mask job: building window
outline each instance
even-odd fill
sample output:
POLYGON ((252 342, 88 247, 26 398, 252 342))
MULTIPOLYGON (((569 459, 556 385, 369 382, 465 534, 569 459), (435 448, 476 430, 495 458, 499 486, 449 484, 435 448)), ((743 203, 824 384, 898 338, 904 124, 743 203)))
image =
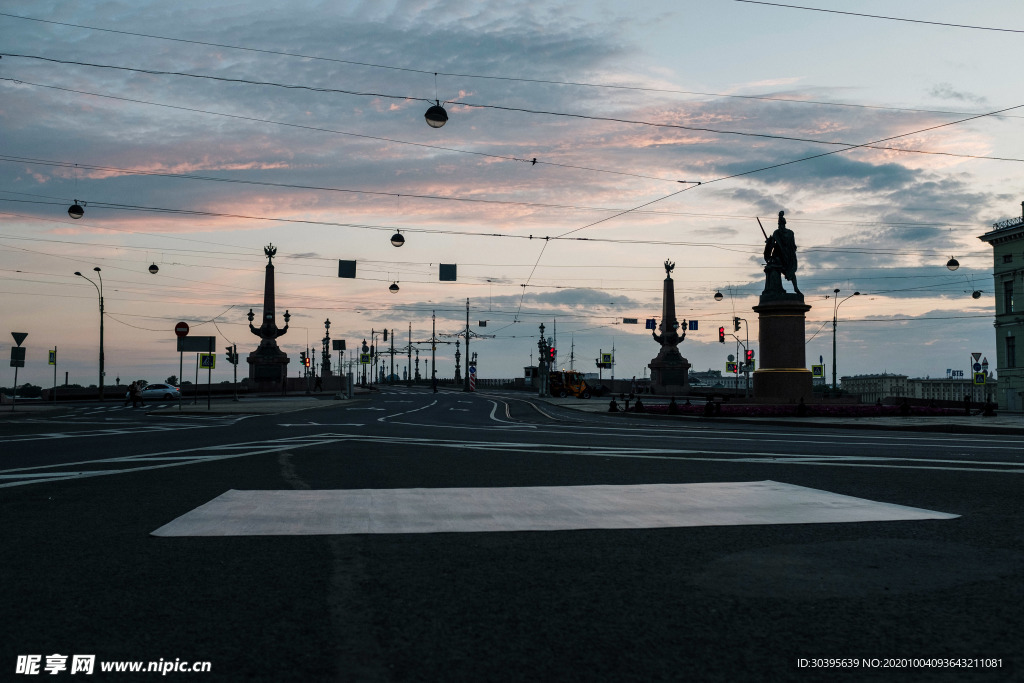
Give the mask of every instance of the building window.
POLYGON ((1012 263, 1012 254, 1006 254, 1004 255, 1003 256, 1003 263, 1012 263))
POLYGON ((1010 280, 1004 281, 1004 313, 1011 313, 1014 311, 1013 290, 1014 280, 1010 280))
POLYGON ((1016 368, 1015 345, 1015 338, 1007 336, 1005 340, 1006 360, 1007 368, 1016 368))

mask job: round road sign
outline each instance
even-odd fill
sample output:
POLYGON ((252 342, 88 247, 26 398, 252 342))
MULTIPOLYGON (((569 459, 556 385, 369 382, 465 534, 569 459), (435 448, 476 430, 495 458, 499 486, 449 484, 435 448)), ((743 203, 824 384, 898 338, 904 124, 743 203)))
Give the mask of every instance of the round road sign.
POLYGON ((187 323, 183 322, 178 322, 174 328, 175 334, 179 337, 184 337, 188 335, 189 331, 189 327, 187 323))
POLYGON ((976 372, 981 371, 982 367, 980 363, 979 365, 977 362, 973 364, 973 370, 976 372))

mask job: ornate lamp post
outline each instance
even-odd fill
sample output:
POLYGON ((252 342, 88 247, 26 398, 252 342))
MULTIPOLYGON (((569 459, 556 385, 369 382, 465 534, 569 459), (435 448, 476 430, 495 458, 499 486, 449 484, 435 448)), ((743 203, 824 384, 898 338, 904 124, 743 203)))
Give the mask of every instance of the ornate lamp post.
POLYGON ((76 271, 74 275, 82 277, 91 283, 97 291, 99 299, 100 325, 99 352, 99 400, 102 401, 104 397, 104 302, 103 294, 101 270, 98 266, 93 268, 96 273, 99 280, 99 285, 81 273, 76 271))
MULTIPOLYGON (((851 295, 850 295, 841 301, 838 300, 838 295, 834 299, 833 336, 833 391, 838 390, 837 381, 836 354, 836 341, 837 315, 838 307, 844 302, 852 297, 860 295, 860 291, 856 291, 851 295)), ((834 294, 837 295, 840 293, 840 289, 834 289, 834 294)))
POLYGON ((326 319, 324 324, 325 326, 325 336, 322 341, 323 345, 322 353, 321 372, 321 377, 326 379, 327 377, 331 375, 330 352, 330 338, 329 336, 330 320, 326 319))

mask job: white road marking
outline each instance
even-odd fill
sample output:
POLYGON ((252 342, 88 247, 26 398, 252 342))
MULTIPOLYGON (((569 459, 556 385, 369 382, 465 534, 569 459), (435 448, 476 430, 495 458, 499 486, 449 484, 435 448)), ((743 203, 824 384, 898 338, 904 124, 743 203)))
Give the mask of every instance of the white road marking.
POLYGON ((954 518, 958 515, 867 500, 773 481, 716 483, 477 488, 240 491, 231 490, 152 532, 153 536, 228 536, 540 531, 591 529, 626 529, 746 525, 871 522, 954 518))

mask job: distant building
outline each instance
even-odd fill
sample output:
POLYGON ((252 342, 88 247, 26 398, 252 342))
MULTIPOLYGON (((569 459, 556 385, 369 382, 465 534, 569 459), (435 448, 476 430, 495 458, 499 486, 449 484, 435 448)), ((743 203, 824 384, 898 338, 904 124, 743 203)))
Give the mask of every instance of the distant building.
POLYGON ((996 401, 1003 410, 1014 412, 1024 411, 1024 364, 1016 355, 1016 340, 1024 336, 1024 267, 1024 202, 1022 202, 1022 217, 995 223, 991 231, 978 238, 993 246, 994 265, 993 274, 995 301, 995 330, 997 363, 996 367, 1000 386, 996 401))
MULTIPOLYGON (((720 370, 710 370, 706 371, 689 372, 689 380, 691 387, 721 388, 743 390, 747 386, 745 377, 743 373, 738 374, 730 373, 723 374, 720 370)), ((752 388, 752 379, 750 385, 752 388)))
POLYGON ((846 395, 859 396, 862 403, 872 403, 879 400, 906 398, 925 400, 962 402, 965 395, 969 395, 974 403, 983 403, 987 397, 997 395, 997 383, 989 374, 985 385, 975 385, 972 378, 909 378, 905 375, 884 373, 841 377, 841 388, 846 395))
POLYGON ((871 403, 888 398, 897 398, 910 397, 908 385, 908 376, 896 374, 884 373, 880 374, 873 374, 841 377, 841 388, 846 395, 859 395, 862 403, 871 403))
POLYGON ((916 399, 942 401, 963 401, 965 395, 970 395, 973 403, 982 403, 989 397, 997 397, 997 382, 989 375, 986 379, 986 385, 974 384, 973 379, 937 378, 913 378, 908 381, 909 396, 916 399))

